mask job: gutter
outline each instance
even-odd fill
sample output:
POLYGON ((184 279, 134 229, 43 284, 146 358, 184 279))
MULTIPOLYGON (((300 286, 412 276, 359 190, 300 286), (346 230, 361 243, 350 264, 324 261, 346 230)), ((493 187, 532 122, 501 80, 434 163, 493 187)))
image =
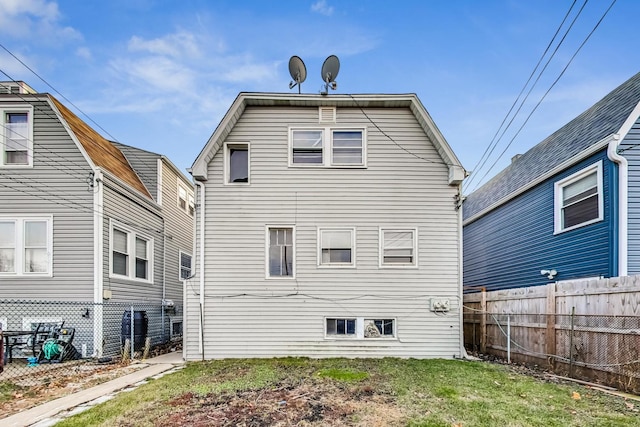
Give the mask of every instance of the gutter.
POLYGON ((624 122, 617 134, 614 134, 612 139, 609 144, 607 152, 609 159, 618 165, 618 231, 619 235, 618 240, 618 276, 624 276, 628 275, 628 163, 625 157, 618 154, 618 148, 640 116, 640 101, 624 122))
POLYGON ((618 254, 618 272, 617 276, 627 276, 628 264, 627 260, 628 256, 628 163, 625 157, 618 154, 617 150, 621 140, 620 135, 616 133, 611 140, 608 147, 607 152, 609 159, 618 165, 618 216, 617 220, 618 226, 618 246, 617 250, 618 254))
POLYGON ((469 357, 464 346, 464 320, 463 311, 464 307, 463 284, 463 233, 462 194, 462 182, 458 186, 458 191, 459 203, 456 208, 457 212, 458 232, 458 281, 459 313, 459 320, 460 324, 459 328, 459 336, 460 358, 465 359, 469 359, 469 357))

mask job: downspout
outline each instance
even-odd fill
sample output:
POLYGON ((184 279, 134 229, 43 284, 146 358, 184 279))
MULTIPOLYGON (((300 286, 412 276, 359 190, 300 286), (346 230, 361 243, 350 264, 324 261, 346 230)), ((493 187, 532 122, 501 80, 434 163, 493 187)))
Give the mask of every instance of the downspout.
POLYGON ((205 187, 204 183, 196 180, 195 183, 200 189, 199 205, 200 219, 200 234, 199 239, 200 243, 199 252, 199 280, 200 284, 199 301, 199 350, 203 361, 205 360, 204 345, 204 311, 205 305, 204 294, 205 284, 204 275, 205 271, 204 266, 204 256, 205 252, 204 247, 204 241, 205 233, 204 229, 205 223, 205 187))
POLYGON ((619 134, 615 134, 609 143, 607 153, 609 159, 618 165, 618 216, 617 220, 618 224, 618 272, 617 276, 626 276, 628 273, 628 183, 628 163, 626 158, 618 154, 617 150, 620 143, 621 139, 619 134))
POLYGON ((464 323, 463 310, 464 306, 463 291, 463 235, 462 204, 464 199, 462 193, 462 182, 458 186, 458 191, 456 199, 456 206, 458 225, 457 227, 458 231, 458 276, 459 288, 458 292, 459 302, 459 338, 460 356, 463 360, 468 358, 464 344, 464 323))
POLYGON ((103 302, 105 298, 104 285, 104 245, 103 188, 103 177, 101 169, 97 168, 94 171, 94 205, 93 207, 94 215, 94 306, 93 321, 94 325, 93 330, 93 357, 101 357, 103 353, 103 302))
POLYGON ((162 238, 163 250, 162 283, 162 291, 161 312, 162 337, 164 343, 166 338, 165 331, 165 315, 166 293, 166 264, 167 260, 166 255, 166 225, 165 220, 163 215, 162 220, 162 238))

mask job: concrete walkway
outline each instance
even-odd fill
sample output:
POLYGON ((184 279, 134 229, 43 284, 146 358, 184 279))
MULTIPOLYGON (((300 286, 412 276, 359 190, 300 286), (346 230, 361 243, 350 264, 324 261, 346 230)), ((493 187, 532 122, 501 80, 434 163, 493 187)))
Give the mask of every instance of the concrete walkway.
POLYGON ((148 366, 134 372, 82 391, 47 402, 41 405, 0 420, 0 426, 23 427, 29 426, 40 427, 52 426, 66 417, 83 411, 95 405, 110 399, 118 392, 142 382, 149 378, 159 376, 179 367, 184 364, 181 351, 169 353, 140 362, 148 366))

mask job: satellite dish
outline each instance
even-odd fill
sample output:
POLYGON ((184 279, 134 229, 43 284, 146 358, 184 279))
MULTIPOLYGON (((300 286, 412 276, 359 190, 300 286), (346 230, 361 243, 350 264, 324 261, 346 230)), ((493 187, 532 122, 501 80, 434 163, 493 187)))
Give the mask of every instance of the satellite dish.
POLYGON ((289 63, 289 71, 293 81, 290 82, 289 87, 291 89, 297 85, 300 93, 301 89, 301 83, 305 81, 307 73, 305 64, 300 57, 294 55, 290 58, 289 63))
POLYGON ((340 64, 338 57, 334 55, 330 55, 332 56, 327 57, 323 64, 321 71, 321 75, 322 79, 325 83, 325 88, 322 94, 327 94, 329 88, 335 91, 337 87, 337 83, 335 80, 339 72, 340 64))

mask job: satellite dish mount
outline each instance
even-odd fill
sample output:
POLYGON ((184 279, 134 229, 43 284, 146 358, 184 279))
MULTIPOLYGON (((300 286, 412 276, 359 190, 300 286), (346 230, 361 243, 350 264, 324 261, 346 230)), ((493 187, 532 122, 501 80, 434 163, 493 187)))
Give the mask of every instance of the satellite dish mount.
POLYGON ((299 94, 301 93, 301 83, 305 81, 307 73, 305 64, 300 57, 294 55, 290 58, 289 63, 289 71, 293 81, 291 81, 289 85, 289 89, 292 89, 296 86, 298 86, 299 94))
POLYGON ((332 56, 327 57, 323 64, 321 72, 321 76, 324 83, 324 89, 320 93, 323 95, 327 95, 329 88, 333 90, 337 90, 337 83, 335 80, 339 72, 340 64, 338 57, 334 55, 330 55, 332 56))

